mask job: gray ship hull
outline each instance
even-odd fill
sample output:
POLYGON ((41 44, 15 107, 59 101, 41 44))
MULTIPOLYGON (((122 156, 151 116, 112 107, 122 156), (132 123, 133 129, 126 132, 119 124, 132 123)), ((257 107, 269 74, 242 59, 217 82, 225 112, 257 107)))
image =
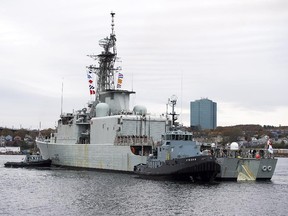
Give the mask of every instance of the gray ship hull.
POLYGON ((221 167, 221 171, 217 174, 216 178, 218 179, 225 180, 239 180, 237 181, 246 180, 270 180, 272 177, 274 173, 277 162, 277 159, 267 158, 255 159, 257 158, 226 158, 222 157, 224 158, 217 158, 217 162, 219 163, 221 167))
POLYGON ((99 169, 104 170, 108 170, 128 172, 133 172, 134 166, 140 163, 146 163, 147 159, 147 156, 143 156, 135 155, 130 151, 130 146, 117 146, 110 144, 61 144, 51 143, 36 141, 37 145, 40 150, 43 159, 52 159, 52 165, 61 166, 80 168, 99 169))

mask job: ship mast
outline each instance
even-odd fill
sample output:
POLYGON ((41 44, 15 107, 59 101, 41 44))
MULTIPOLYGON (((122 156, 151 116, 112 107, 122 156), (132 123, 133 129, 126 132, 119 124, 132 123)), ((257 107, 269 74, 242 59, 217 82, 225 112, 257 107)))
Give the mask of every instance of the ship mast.
MULTIPOLYGON (((116 86, 114 82, 114 74, 122 69, 119 67, 115 67, 114 65, 117 59, 116 38, 114 28, 114 19, 115 13, 111 12, 111 16, 112 20, 111 25, 111 32, 109 36, 99 41, 99 44, 103 49, 101 53, 97 55, 88 55, 92 58, 98 62, 98 66, 94 65, 91 65, 87 67, 89 71, 96 74, 96 94, 95 101, 88 105, 90 109, 89 114, 90 117, 97 117, 96 106, 100 103, 105 103, 108 108, 108 115, 112 115, 129 112, 129 106, 130 94, 134 94, 136 92, 120 89, 116 89, 116 86)), ((117 81, 119 82, 119 78, 117 81)))
POLYGON ((176 126, 176 124, 175 124, 177 119, 177 115, 179 115, 175 113, 175 108, 177 101, 177 97, 176 95, 172 95, 171 98, 169 98, 168 102, 169 104, 172 108, 172 112, 168 114, 172 116, 172 126, 176 126))
POLYGON ((94 55, 87 55, 90 57, 98 61, 99 66, 93 65, 88 66, 87 68, 91 71, 95 73, 97 78, 96 104, 98 101, 99 103, 99 96, 101 92, 104 92, 108 90, 114 90, 115 88, 114 77, 115 72, 119 71, 120 70, 119 66, 118 68, 114 68, 115 61, 117 60, 116 38, 116 36, 114 30, 114 19, 115 13, 111 11, 111 16, 112 20, 111 25, 111 32, 110 36, 103 39, 99 41, 99 45, 104 49, 101 53, 102 54, 94 55))

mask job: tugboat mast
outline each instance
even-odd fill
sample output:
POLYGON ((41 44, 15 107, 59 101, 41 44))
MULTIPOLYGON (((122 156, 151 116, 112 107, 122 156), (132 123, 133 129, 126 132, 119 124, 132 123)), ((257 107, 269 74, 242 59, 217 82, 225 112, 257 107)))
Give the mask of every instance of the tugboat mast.
POLYGON ((177 119, 177 115, 179 115, 175 113, 175 108, 177 101, 177 97, 176 95, 172 95, 171 98, 168 99, 168 103, 169 103, 171 107, 172 105, 172 111, 169 115, 173 116, 172 117, 172 127, 177 125, 175 125, 177 119))

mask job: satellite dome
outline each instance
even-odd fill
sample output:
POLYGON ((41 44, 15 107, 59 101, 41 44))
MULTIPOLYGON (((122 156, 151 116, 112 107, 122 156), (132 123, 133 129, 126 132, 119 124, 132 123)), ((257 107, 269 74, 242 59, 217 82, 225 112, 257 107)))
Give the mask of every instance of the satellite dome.
POLYGON ((147 112, 147 108, 144 106, 140 105, 136 105, 135 107, 134 105, 133 112, 134 114, 139 115, 145 115, 147 112))
POLYGON ((237 142, 232 142, 230 145, 230 150, 239 150, 239 146, 237 142))
POLYGON ((106 103, 100 103, 96 105, 96 117, 100 117, 109 116, 109 105, 106 103))

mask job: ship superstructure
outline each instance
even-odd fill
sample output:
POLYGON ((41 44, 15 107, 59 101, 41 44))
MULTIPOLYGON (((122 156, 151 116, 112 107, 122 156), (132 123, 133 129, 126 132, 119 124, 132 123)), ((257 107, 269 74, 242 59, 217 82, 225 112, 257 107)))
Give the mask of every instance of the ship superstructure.
POLYGON ((114 21, 115 13, 112 12, 112 30, 110 36, 100 40, 99 45, 104 49, 99 55, 88 55, 93 59, 99 63, 96 65, 89 65, 87 68, 90 72, 96 74, 97 84, 95 100, 86 107, 73 113, 62 113, 58 122, 56 133, 52 134, 49 141, 41 140, 36 141, 42 155, 44 159, 51 159, 54 165, 89 168, 114 170, 123 171, 133 171, 133 167, 140 163, 146 163, 147 155, 151 154, 154 147, 161 139, 161 134, 166 131, 166 125, 167 119, 163 116, 153 116, 148 114, 146 107, 139 105, 134 106, 132 110, 129 109, 130 95, 135 93, 134 91, 124 90, 115 87, 115 75, 121 68, 114 66, 117 59, 116 38, 114 30, 114 21))

